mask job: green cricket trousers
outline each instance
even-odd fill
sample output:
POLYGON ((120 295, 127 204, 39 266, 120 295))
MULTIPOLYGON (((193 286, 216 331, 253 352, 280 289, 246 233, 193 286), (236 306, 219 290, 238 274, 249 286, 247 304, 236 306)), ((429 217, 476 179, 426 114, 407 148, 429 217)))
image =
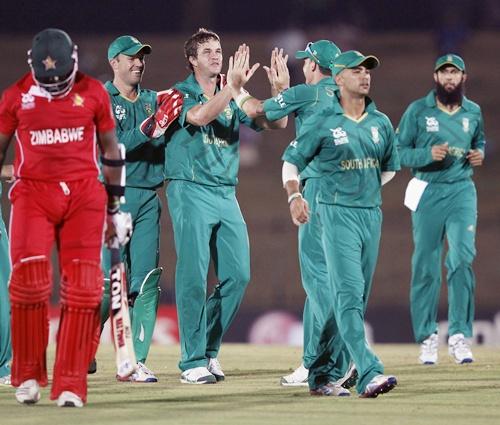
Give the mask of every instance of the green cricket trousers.
POLYGON ((180 180, 171 180, 167 188, 168 205, 173 226, 177 257, 175 281, 177 310, 180 334, 181 354, 180 369, 184 371, 191 368, 207 366, 207 358, 217 357, 223 336, 233 320, 240 305, 247 285, 250 279, 250 259, 247 227, 240 210, 235 194, 235 186, 211 186, 180 180), (210 258, 212 258, 218 282, 212 294, 206 299, 208 273, 210 258))
POLYGON ((357 387, 358 393, 362 393, 370 380, 384 371, 382 364, 366 342, 364 326, 364 317, 370 292, 378 254, 381 231, 382 214, 379 208, 356 208, 325 204, 319 204, 319 211, 323 227, 323 243, 328 272, 331 285, 331 296, 333 307, 333 314, 328 320, 322 333, 316 361, 312 364, 309 374, 309 387, 314 388, 329 381, 326 376, 336 352, 341 352, 343 342, 356 366, 359 376, 357 387))
POLYGON ((417 342, 421 342, 437 331, 437 315, 441 285, 441 265, 444 240, 447 239, 448 251, 445 262, 447 270, 449 335, 461 333, 466 337, 471 337, 473 328, 475 279, 472 267, 472 263, 476 254, 475 241, 477 218, 477 196, 474 184, 470 178, 452 183, 431 183, 426 187, 416 211, 412 213, 414 247, 410 297, 411 313, 414 335, 417 342))

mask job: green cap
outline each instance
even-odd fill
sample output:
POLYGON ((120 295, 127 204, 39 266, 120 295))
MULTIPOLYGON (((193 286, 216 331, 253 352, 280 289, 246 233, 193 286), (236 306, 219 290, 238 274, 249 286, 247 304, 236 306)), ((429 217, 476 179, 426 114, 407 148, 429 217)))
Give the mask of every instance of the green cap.
POLYGON ((37 78, 41 78, 60 77, 70 73, 74 69, 75 63, 75 47, 71 39, 67 33, 59 29, 49 28, 40 32, 33 37, 32 47, 29 53, 29 62, 32 67, 37 78))
POLYGON ((447 54, 442 56, 437 59, 435 64, 434 71, 437 71, 444 66, 449 65, 453 66, 460 70, 460 71, 465 72, 465 64, 463 59, 459 56, 455 54, 447 54))
POLYGON ((334 76, 338 74, 345 69, 355 68, 359 66, 363 66, 369 69, 373 69, 377 67, 380 63, 377 57, 370 55, 366 56, 358 51, 351 50, 341 53, 334 61, 330 67, 334 76))
POLYGON ((114 59, 117 55, 122 54, 129 56, 133 56, 142 50, 143 50, 145 54, 150 54, 152 50, 151 46, 147 44, 143 44, 136 38, 132 36, 128 35, 124 35, 117 38, 109 45, 108 50, 108 60, 114 59))
POLYGON ((333 42, 326 40, 320 40, 315 42, 309 42, 306 47, 305 50, 297 51, 295 57, 298 59, 304 59, 308 58, 312 60, 321 67, 328 69, 333 60, 340 54, 340 50, 333 42))

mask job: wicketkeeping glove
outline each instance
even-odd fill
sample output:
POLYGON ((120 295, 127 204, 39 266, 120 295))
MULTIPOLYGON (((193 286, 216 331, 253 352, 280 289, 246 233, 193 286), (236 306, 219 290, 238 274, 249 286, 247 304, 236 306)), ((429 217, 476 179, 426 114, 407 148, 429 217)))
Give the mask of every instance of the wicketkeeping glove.
POLYGON ((156 113, 152 115, 142 122, 140 126, 140 129, 143 134, 150 138, 157 138, 162 136, 170 125, 177 119, 181 111, 183 103, 183 94, 179 91, 175 89, 170 89, 157 93, 157 103, 158 105, 156 113))
POLYGON ((108 219, 111 219, 111 222, 115 228, 116 236, 120 245, 123 246, 127 244, 130 240, 133 231, 132 218, 130 213, 119 210, 113 213, 108 212, 108 219))

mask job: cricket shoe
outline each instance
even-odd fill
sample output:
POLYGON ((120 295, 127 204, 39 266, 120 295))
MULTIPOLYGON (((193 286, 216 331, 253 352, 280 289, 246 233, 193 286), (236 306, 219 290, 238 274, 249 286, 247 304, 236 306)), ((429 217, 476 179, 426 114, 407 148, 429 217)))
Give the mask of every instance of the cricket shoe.
POLYGON ((11 386, 11 376, 10 374, 2 377, 0 377, 0 385, 11 386))
POLYGON ((302 363, 295 371, 288 375, 281 377, 280 382, 280 386, 308 386, 308 376, 309 372, 302 363))
POLYGON ((21 385, 16 389, 15 396, 17 401, 22 404, 34 404, 38 402, 41 397, 40 392, 40 388, 38 382, 34 379, 30 379, 21 383, 21 385))
POLYGON ((57 406, 60 407, 76 407, 80 408, 83 407, 83 402, 81 398, 77 395, 74 393, 70 391, 63 391, 59 396, 57 400, 57 406))
POLYGON ((341 385, 344 389, 349 389, 355 386, 357 382, 358 378, 358 373, 356 367, 354 363, 351 363, 348 370, 346 372, 344 376, 335 382, 335 383, 341 385))
POLYGON ((386 393, 392 390, 397 384, 397 380, 395 376, 387 375, 377 375, 368 383, 366 387, 364 392, 359 396, 362 398, 376 398, 378 395, 386 393))
POLYGON ((437 363, 438 359, 438 333, 433 333, 426 339, 421 343, 420 350, 419 360, 421 364, 428 365, 433 365, 437 363))
POLYGON ((188 369, 182 372, 180 380, 181 383, 190 384, 213 384, 217 382, 216 377, 205 367, 198 367, 194 368, 188 369))
POLYGON ((449 355, 452 356, 457 364, 461 364, 472 363, 474 360, 468 341, 465 338, 463 334, 460 333, 450 336, 448 340, 448 347, 449 355))
POLYGON ((215 376, 217 382, 226 380, 225 379, 225 375, 221 368, 220 362, 219 362, 217 358, 209 358, 208 361, 208 371, 214 376, 215 376))
POLYGON ((154 374, 153 372, 142 363, 138 361, 136 371, 131 375, 128 378, 122 379, 117 376, 118 381, 125 381, 141 383, 154 383, 158 382, 158 378, 154 374))
POLYGON ((333 383, 324 384, 315 389, 310 389, 310 396, 328 396, 343 397, 347 397, 351 395, 349 391, 337 383, 333 383))

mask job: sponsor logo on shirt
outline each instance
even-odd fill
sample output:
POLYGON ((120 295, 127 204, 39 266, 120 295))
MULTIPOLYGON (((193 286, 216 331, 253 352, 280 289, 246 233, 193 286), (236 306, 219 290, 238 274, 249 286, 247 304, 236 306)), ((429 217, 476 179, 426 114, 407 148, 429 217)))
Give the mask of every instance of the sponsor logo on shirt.
POLYGON ((358 158, 346 160, 342 160, 340 163, 340 167, 342 171, 352 170, 369 169, 380 168, 379 160, 375 158, 367 157, 369 158, 358 158))
POLYGON ((214 145, 218 147, 227 147, 229 146, 227 140, 222 139, 217 137, 211 137, 205 134, 203 134, 203 143, 209 145, 214 145))
POLYGON ((378 127, 371 127, 371 129, 372 141, 376 144, 378 144, 380 141, 380 139, 378 127))
POLYGON ((297 148, 298 143, 297 140, 293 140, 290 144, 291 147, 296 148, 297 148))
POLYGON ((274 102, 276 102, 281 108, 285 108, 287 105, 283 98, 283 96, 281 93, 274 97, 274 102))
POLYGON ((120 121, 124 120, 126 117, 126 110, 123 106, 119 105, 117 105, 116 104, 114 113, 117 120, 120 121))
POLYGON ((338 127, 334 129, 329 129, 332 133, 334 143, 336 146, 349 143, 349 142, 346 131, 341 128, 343 127, 338 127))
POLYGON ((465 118, 465 116, 462 120, 462 124, 463 130, 465 133, 468 133, 470 128, 470 123, 469 118, 465 118))
POLYGON ((448 150, 448 154, 457 158, 458 159, 462 158, 465 154, 466 152, 464 148, 449 146, 448 150))
POLYGON ((70 142, 80 142, 84 140, 84 126, 73 128, 68 128, 50 129, 34 130, 30 131, 30 139, 31 145, 36 146, 41 145, 64 144, 70 142))
POLYGON ((33 109, 35 106, 35 97, 30 93, 22 93, 21 96, 22 96, 21 101, 21 109, 25 110, 29 109, 33 109))
POLYGON ((438 132, 439 130, 439 124, 438 120, 434 117, 425 117, 426 121, 426 131, 429 132, 438 132))

